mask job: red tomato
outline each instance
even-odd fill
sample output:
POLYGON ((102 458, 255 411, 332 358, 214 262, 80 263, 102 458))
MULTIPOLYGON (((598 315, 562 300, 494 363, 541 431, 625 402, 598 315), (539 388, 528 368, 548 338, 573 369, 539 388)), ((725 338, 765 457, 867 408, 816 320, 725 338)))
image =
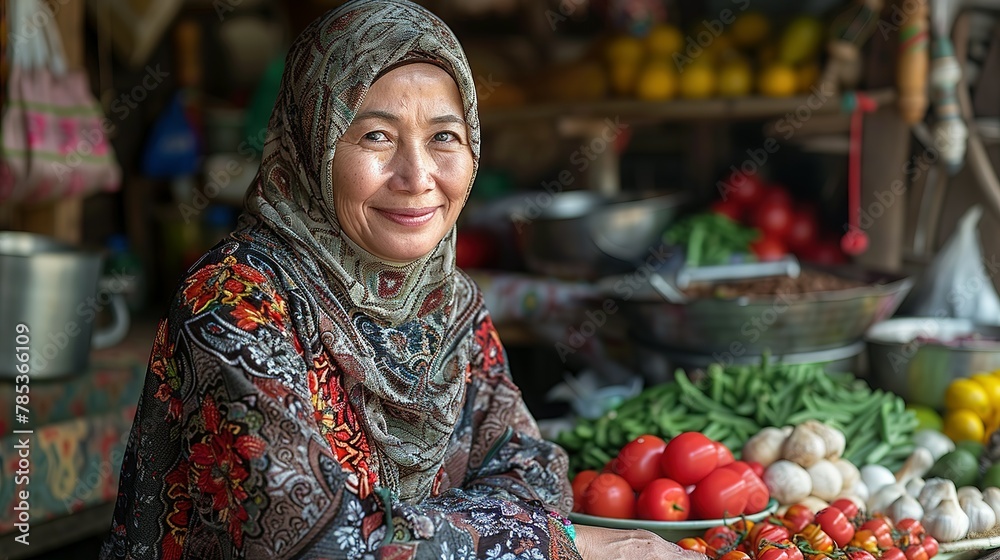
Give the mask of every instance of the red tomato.
POLYGON ((876 539, 880 548, 889 548, 894 545, 893 534, 893 529, 889 522, 883 518, 876 518, 866 521, 861 525, 860 530, 867 530, 872 532, 876 539))
POLYGON ((910 518, 899 521, 896 525, 896 529, 901 533, 907 535, 912 543, 920 543, 925 535, 926 531, 920 522, 910 518))
POLYGON ((859 255, 867 250, 869 243, 869 238, 865 232, 856 228, 852 228, 843 235, 840 241, 841 248, 843 252, 849 255, 859 255))
POLYGON ((760 261, 773 261, 781 259, 787 254, 787 250, 784 244, 779 237, 773 234, 764 233, 760 238, 750 244, 750 248, 760 261))
POLYGON ((770 543, 782 542, 791 538, 790 530, 785 527, 768 522, 761 522, 754 526, 749 533, 748 538, 751 542, 753 546, 753 550, 760 550, 763 544, 770 543))
POLYGON ((785 525, 793 533, 798 533, 815 520, 815 515, 809 507, 803 504, 794 504, 788 508, 782 518, 785 525))
POLYGON ((854 501, 847 498, 840 498, 831 503, 830 506, 838 509, 853 523, 858 517, 859 513, 859 509, 857 505, 854 501))
POLYGON ((736 222, 740 222, 742 219, 744 211, 744 206, 733 198, 715 201, 711 206, 711 210, 714 212, 725 216, 736 222))
POLYGON ((825 238, 816 241, 812 246, 804 248, 797 253, 802 260, 824 265, 832 265, 845 263, 847 260, 840 247, 839 241, 835 239, 825 238))
POLYGON ((735 461, 733 454, 725 445, 719 442, 714 442, 717 453, 717 467, 722 467, 731 464, 735 461))
POLYGON ((635 496, 633 490, 626 480, 614 473, 600 473, 587 487, 583 496, 584 510, 585 514, 606 517, 630 519, 635 518, 635 496))
POLYGON ((584 470, 577 474, 572 481, 572 487, 574 500, 573 511, 579 512, 583 512, 583 494, 589 484, 598 474, 596 470, 584 470))
POLYGON ((750 466, 746 462, 740 461, 735 461, 723 467, 739 473, 747 486, 747 505, 745 509, 742 513, 747 514, 757 513, 765 509, 770 499, 769 491, 766 485, 760 477, 754 473, 750 466))
POLYGON ((640 494, 637 501, 637 514, 640 519, 659 521, 682 521, 688 519, 690 512, 690 499, 683 486, 672 480, 664 478, 659 478, 649 483, 640 494))
POLYGON ((762 479, 764 474, 765 469, 764 469, 763 465, 757 462, 753 461, 744 461, 756 475, 762 479))
POLYGON ((707 545, 707 549, 706 553, 709 557, 718 558, 727 552, 735 549, 739 541, 739 534, 730 527, 723 525, 710 528, 704 533, 703 538, 707 545))
POLYGON ((847 553, 848 560, 875 560, 875 557, 869 552, 865 550, 855 550, 847 553))
POLYGON ((921 543, 927 554, 929 558, 933 557, 938 554, 939 548, 939 544, 937 540, 933 537, 929 535, 925 535, 922 540, 921 543))
POLYGON ((772 235, 779 239, 784 239, 788 232, 792 222, 793 215, 791 202, 788 194, 782 189, 774 187, 767 190, 754 207, 750 216, 750 224, 760 229, 763 233, 772 235))
POLYGON ((753 173, 748 175, 738 171, 733 171, 726 180, 721 195, 723 200, 732 200, 744 206, 752 206, 761 195, 764 189, 764 183, 757 174, 753 173))
POLYGON ((817 525, 811 523, 797 533, 806 540, 811 548, 816 551, 827 553, 832 551, 834 547, 833 539, 827 534, 817 525))
POLYGON ((492 264, 495 259, 495 250, 496 244, 491 236, 484 232, 471 229, 460 229, 457 233, 455 251, 456 264, 459 268, 468 269, 480 268, 492 264))
POLYGON ((920 543, 916 543, 906 547, 904 550, 904 554, 907 560, 929 560, 929 557, 925 548, 920 543))
POLYGON ((785 240, 788 246, 794 250, 800 250, 809 246, 814 243, 817 238, 819 228, 816 216, 811 210, 800 207, 793 212, 788 229, 785 236, 785 240))
POLYGON ((699 537, 687 537, 678 541, 677 544, 681 549, 697 552, 701 554, 706 554, 707 550, 707 544, 705 540, 699 537))
POLYGON ((833 539, 837 546, 842 547, 848 544, 854 536, 855 531, 854 527, 844 514, 839 509, 828 507, 816 513, 815 519, 816 523, 833 539))
POLYGON ((667 443, 661 458, 661 470, 664 476, 686 486, 697 483, 716 468, 718 461, 718 454, 713 441, 698 432, 686 432, 678 435, 667 443))
POLYGON ((693 510, 698 519, 712 519, 731 518, 741 515, 747 504, 747 494, 746 483, 738 473, 725 468, 721 468, 713 471, 696 484, 695 488, 691 493, 691 501, 693 510))
POLYGON ((728 552, 721 556, 719 560, 750 560, 751 558, 747 553, 737 550, 733 550, 728 552))
POLYGON ((803 560, 803 554, 796 545, 790 541, 786 540, 779 543, 772 543, 764 545, 758 552, 756 556, 757 560, 803 560))
POLYGON ((899 548, 894 546, 882 550, 881 560, 906 560, 906 557, 903 551, 899 548))
POLYGON ((664 440, 654 435, 645 434, 628 443, 621 449, 612 465, 612 472, 621 476, 629 483, 636 492, 640 492, 653 480, 661 477, 660 464, 661 456, 666 445, 664 440))

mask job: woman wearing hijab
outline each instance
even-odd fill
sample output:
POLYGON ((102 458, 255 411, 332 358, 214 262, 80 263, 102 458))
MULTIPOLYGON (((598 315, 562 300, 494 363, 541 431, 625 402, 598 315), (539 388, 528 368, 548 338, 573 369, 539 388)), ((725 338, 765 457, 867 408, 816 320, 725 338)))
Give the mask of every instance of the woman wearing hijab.
POLYGON ((100 557, 137 559, 322 558, 518 558, 547 559, 671 557, 681 550, 649 533, 572 526, 565 517, 572 504, 565 452, 542 438, 509 374, 505 354, 476 284, 454 266, 455 223, 469 193, 479 161, 480 134, 473 76, 454 34, 435 15, 405 0, 354 0, 310 25, 290 49, 260 168, 238 230, 192 266, 156 335, 145 384, 123 463, 112 530, 100 557))

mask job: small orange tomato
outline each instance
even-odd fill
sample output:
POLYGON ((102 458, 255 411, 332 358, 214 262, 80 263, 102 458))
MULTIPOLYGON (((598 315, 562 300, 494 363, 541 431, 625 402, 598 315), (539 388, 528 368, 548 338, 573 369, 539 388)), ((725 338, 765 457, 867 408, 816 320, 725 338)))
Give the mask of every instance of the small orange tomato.
POLYGON ((816 524, 809 524, 798 534, 806 539, 812 549, 818 552, 831 552, 834 548, 834 540, 816 524))
POLYGON ((690 537, 679 540, 677 543, 680 548, 704 554, 707 552, 707 544, 705 540, 699 537, 690 537))
POLYGON ((859 548, 873 554, 879 553, 880 549, 878 539, 872 530, 863 529, 856 532, 849 544, 854 547, 859 548))
POLYGON ((733 550, 723 555, 719 560, 750 560, 751 557, 746 553, 738 550, 733 550))

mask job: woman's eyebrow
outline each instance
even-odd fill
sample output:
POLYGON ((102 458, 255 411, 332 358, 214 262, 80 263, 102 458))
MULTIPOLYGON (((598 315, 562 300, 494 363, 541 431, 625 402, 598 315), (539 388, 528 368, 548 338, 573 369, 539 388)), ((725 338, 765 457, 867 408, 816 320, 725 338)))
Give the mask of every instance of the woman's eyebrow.
POLYGON ((462 118, 458 116, 449 114, 437 117, 430 119, 430 122, 435 124, 442 123, 453 123, 462 125, 466 125, 466 121, 462 118))
MULTIPOLYGON (((358 114, 354 120, 358 121, 374 119, 378 119, 393 122, 398 122, 402 119, 397 115, 388 111, 378 110, 369 110, 358 114)), ((433 124, 448 123, 453 123, 462 125, 466 125, 466 121, 462 118, 456 115, 450 114, 440 116, 431 118, 429 122, 433 124)))

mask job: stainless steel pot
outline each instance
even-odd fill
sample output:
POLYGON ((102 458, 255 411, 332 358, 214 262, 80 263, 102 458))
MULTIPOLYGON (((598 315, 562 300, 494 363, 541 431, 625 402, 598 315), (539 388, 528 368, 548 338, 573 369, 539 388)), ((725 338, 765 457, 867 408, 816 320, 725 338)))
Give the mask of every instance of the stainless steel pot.
POLYGON ((80 250, 40 235, 17 232, 0 232, 0 377, 13 378, 18 374, 22 356, 27 356, 28 374, 31 379, 52 378, 85 373, 92 347, 105 347, 118 343, 127 332, 129 320, 127 306, 123 295, 126 279, 109 278, 104 281, 100 291, 102 259, 100 254, 80 250), (110 308, 112 319, 108 327, 96 330, 94 323, 104 308, 110 308))
POLYGON ((652 196, 623 195, 616 198, 608 198, 590 191, 570 191, 551 195, 540 193, 540 201, 533 201, 534 213, 516 214, 513 218, 518 234, 518 241, 528 269, 539 274, 574 280, 593 280, 609 274, 635 269, 634 261, 641 261, 662 245, 661 236, 678 215, 686 199, 682 193, 659 194, 652 196), (612 256, 608 254, 607 248, 613 248, 612 256))
POLYGON ((964 319, 910 317, 892 319, 876 324, 868 330, 865 336, 868 348, 869 376, 873 386, 894 392, 909 402, 941 409, 948 385, 954 380, 980 372, 1000 369, 1000 327, 975 324, 964 319), (946 341, 973 334, 985 337, 984 341, 966 345, 949 345, 946 341))

